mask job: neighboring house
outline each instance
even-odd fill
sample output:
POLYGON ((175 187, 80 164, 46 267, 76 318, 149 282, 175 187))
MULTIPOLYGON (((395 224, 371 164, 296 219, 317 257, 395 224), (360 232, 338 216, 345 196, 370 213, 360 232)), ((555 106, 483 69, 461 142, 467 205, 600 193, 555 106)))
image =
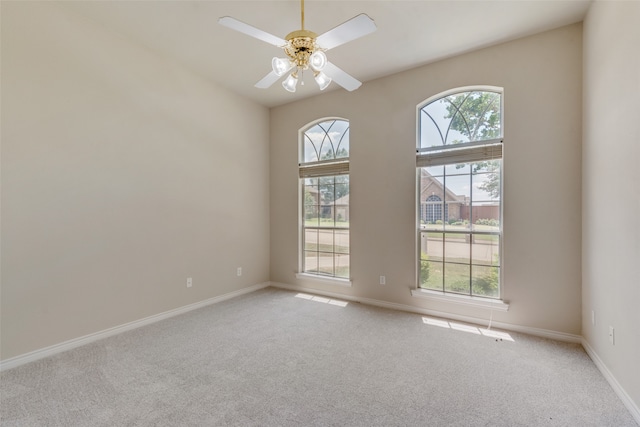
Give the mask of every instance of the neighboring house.
POLYGON ((348 194, 336 200, 333 208, 335 209, 335 215, 336 221, 342 221, 349 222, 349 194, 348 194))
MULTIPOLYGON (((305 192, 308 193, 314 204, 318 206, 319 211, 321 218, 334 218, 338 221, 349 221, 349 194, 346 195, 332 202, 321 203, 322 199, 320 193, 316 187, 308 186, 310 187, 305 187, 305 192)), ((312 208, 307 211, 315 214, 312 208)))
POLYGON ((500 216, 500 209, 498 203, 484 203, 480 205, 471 206, 469 198, 464 195, 457 195, 447 188, 436 178, 427 172, 425 168, 421 168, 420 187, 421 194, 420 201, 420 221, 424 223, 434 223, 438 221, 446 222, 460 220, 458 221, 470 220, 473 224, 479 219, 494 219, 499 220, 500 216))

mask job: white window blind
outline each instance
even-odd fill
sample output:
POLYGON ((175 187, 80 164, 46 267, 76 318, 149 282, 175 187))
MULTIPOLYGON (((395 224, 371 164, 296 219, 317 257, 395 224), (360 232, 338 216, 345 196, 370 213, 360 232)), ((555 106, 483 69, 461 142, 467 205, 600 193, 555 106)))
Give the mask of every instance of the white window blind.
POLYGON ((349 160, 347 157, 346 159, 334 160, 310 163, 299 164, 299 178, 308 178, 324 176, 344 175, 349 173, 349 160))
POLYGON ((502 158, 502 142, 486 145, 476 146, 458 149, 454 148, 450 148, 439 151, 433 151, 426 153, 417 152, 416 163, 416 167, 426 167, 464 163, 470 163, 498 159, 502 158))

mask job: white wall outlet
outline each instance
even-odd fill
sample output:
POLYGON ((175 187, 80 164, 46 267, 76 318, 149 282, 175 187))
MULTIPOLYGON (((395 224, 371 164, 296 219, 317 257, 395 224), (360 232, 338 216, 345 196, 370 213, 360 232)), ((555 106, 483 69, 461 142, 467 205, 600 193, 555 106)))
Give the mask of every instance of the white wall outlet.
POLYGON ((382 275, 381 274, 379 281, 380 285, 385 285, 386 283, 386 277, 382 275))
POLYGON ((237 269, 237 276, 241 276, 242 274, 242 269, 243 268, 239 267, 237 269))
POLYGON ((616 345, 615 344, 614 327, 610 326, 609 329, 609 340, 612 345, 616 345))
POLYGON ((192 283, 192 279, 190 276, 188 279, 187 277, 186 283, 186 287, 188 288, 192 287, 193 281, 192 283))
POLYGON ((591 312, 591 320, 593 326, 594 324, 594 327, 596 323, 595 312, 593 309, 591 312))

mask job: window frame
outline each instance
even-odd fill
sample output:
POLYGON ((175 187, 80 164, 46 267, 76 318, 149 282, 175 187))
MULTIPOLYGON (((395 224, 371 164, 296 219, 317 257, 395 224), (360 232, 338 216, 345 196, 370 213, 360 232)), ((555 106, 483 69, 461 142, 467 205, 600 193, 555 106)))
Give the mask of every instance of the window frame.
MULTIPOLYGON (((479 85, 454 88, 441 92, 428 98, 416 106, 416 186, 415 257, 415 287, 411 291, 413 296, 434 300, 507 311, 509 306, 504 300, 504 288, 503 273, 504 269, 503 244, 504 239, 503 224, 503 212, 504 208, 503 191, 503 182, 504 158, 503 151, 504 131, 504 88, 494 86, 479 85), (420 286, 420 275, 422 251, 421 233, 425 231, 421 226, 421 182, 422 168, 426 167, 421 160, 428 156, 440 159, 441 164, 475 163, 471 161, 465 161, 468 156, 475 157, 482 156, 483 148, 500 143, 500 203, 499 210, 500 220, 498 232, 499 249, 498 247, 499 260, 498 297, 491 297, 474 295, 470 280, 469 294, 465 294, 447 291, 444 286, 442 290, 425 289, 420 286), (421 148, 422 125, 421 114, 423 108, 436 101, 452 95, 461 94, 466 92, 491 92, 500 94, 500 137, 491 139, 461 143, 454 146, 440 145, 421 148), (456 157, 462 161, 455 161, 456 157)), ((470 233, 472 240, 474 234, 479 234, 471 228, 464 233, 470 233)), ((440 232, 446 235, 448 229, 444 227, 440 232)), ((474 261, 469 259, 470 267, 474 261)), ((474 174, 472 169, 469 173, 474 174)))
MULTIPOLYGON (((351 246, 347 255, 349 259, 349 278, 335 276, 335 264, 333 275, 305 271, 305 232, 307 228, 305 221, 305 193, 305 179, 310 178, 320 179, 330 177, 345 176, 349 177, 349 194, 351 188, 349 167, 351 146, 349 141, 349 157, 342 157, 335 159, 305 162, 304 156, 305 133, 319 124, 333 120, 346 122, 348 126, 349 138, 350 136, 350 121, 342 117, 331 116, 318 119, 308 123, 299 129, 298 134, 298 270, 296 274, 296 278, 316 281, 322 283, 344 286, 352 286, 351 277, 351 246)), ((350 214, 349 216, 349 227, 337 227, 334 222, 334 227, 322 227, 335 232, 337 230, 342 231, 347 230, 350 239, 350 214)), ((335 252, 335 246, 332 253, 335 261, 336 255, 346 255, 335 252)))

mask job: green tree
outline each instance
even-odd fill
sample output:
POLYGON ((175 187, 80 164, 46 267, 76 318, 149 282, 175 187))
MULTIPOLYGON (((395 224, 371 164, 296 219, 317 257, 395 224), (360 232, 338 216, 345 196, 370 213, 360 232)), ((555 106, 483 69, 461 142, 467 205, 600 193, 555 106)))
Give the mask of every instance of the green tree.
POLYGON ((500 94, 493 92, 466 92, 464 93, 450 96, 446 98, 447 104, 447 119, 451 119, 451 129, 455 130, 467 137, 469 142, 498 138, 501 132, 500 107, 500 94))
MULTIPOLYGON (((322 203, 331 203, 349 194, 349 179, 347 175, 341 176, 321 177, 319 183, 322 203)), ((340 148, 336 151, 330 150, 323 153, 320 160, 329 160, 347 158, 349 157, 349 152, 344 148, 340 148)))
MULTIPOLYGON (((501 134, 500 103, 500 94, 492 92, 467 92, 461 94, 453 95, 446 98, 447 106, 447 114, 444 118, 451 119, 451 128, 466 137, 468 143, 499 138, 501 134)), ((487 179, 478 187, 485 191, 492 197, 497 198, 500 194, 500 161, 484 161, 474 163, 473 168, 474 174, 482 171, 491 172, 487 175, 487 179)), ((457 140, 452 143, 461 143, 466 141, 457 140)))
POLYGON ((319 180, 319 191, 320 189, 322 203, 329 204, 349 194, 349 175, 339 175, 337 176, 321 177, 319 180))
POLYGON ((479 162, 474 164, 474 172, 478 172, 484 170, 491 172, 485 176, 487 176, 487 180, 482 183, 478 188, 482 190, 487 192, 491 197, 495 198, 499 198, 500 194, 500 174, 501 174, 499 161, 486 161, 484 162, 479 162))

